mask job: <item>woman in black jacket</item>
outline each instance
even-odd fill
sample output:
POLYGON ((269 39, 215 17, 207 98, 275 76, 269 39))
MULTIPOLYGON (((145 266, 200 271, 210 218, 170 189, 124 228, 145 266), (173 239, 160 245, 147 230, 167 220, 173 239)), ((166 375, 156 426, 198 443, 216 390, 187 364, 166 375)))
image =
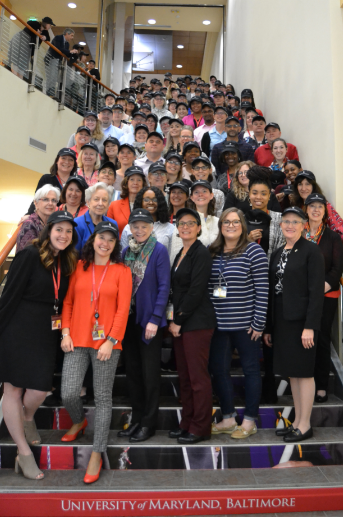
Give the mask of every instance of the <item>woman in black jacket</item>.
POLYGON ((171 273, 171 282, 173 313, 172 320, 169 329, 172 334, 177 366, 180 382, 180 391, 182 402, 182 418, 179 429, 170 431, 169 436, 176 439, 182 444, 193 444, 211 438, 212 396, 211 382, 208 370, 210 343, 216 324, 216 319, 214 309, 210 299, 207 286, 211 273, 212 262, 210 253, 198 239, 201 232, 201 222, 199 214, 194 210, 187 208, 179 209, 177 214, 176 225, 183 243, 183 247, 175 258, 171 273))
POLYGON ((281 224, 282 231, 286 240, 286 244, 273 252, 270 261, 270 271, 269 304, 266 333, 263 340, 267 346, 274 346, 274 373, 286 378, 290 377, 291 388, 294 401, 295 417, 293 424, 289 428, 276 429, 276 435, 283 436, 284 442, 297 442, 314 436, 310 421, 315 392, 314 375, 316 348, 323 308, 325 275, 323 255, 315 244, 308 241, 301 236, 305 225, 306 215, 299 207, 288 207, 283 213, 281 224))
POLYGON ((338 306, 337 302, 340 294, 340 280, 343 269, 343 245, 339 235, 327 227, 326 223, 328 218, 327 202, 325 196, 321 194, 310 194, 305 201, 306 211, 309 219, 305 226, 304 235, 306 239, 317 244, 324 257, 325 265, 325 273, 324 302, 316 353, 314 377, 316 386, 316 394, 315 401, 319 403, 326 402, 328 399, 327 392, 331 360, 330 344, 331 340, 331 330, 333 322, 338 306))

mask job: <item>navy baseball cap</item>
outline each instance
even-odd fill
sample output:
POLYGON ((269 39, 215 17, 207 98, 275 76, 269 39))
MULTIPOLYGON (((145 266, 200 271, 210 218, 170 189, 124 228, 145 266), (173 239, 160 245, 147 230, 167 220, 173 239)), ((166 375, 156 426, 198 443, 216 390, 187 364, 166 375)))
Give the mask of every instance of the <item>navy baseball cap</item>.
POLYGON ((65 221, 70 222, 76 228, 77 224, 74 220, 73 215, 66 211, 61 211, 57 210, 50 215, 47 221, 47 224, 55 224, 59 222, 63 222, 65 221))
POLYGON ((294 213, 299 216, 306 221, 307 217, 306 215, 301 208, 294 206, 286 208, 283 212, 282 215, 283 216, 289 213, 294 213))
POLYGON ((327 204, 327 201, 324 195, 322 194, 316 193, 312 193, 306 198, 305 203, 305 205, 308 205, 315 202, 319 202, 325 205, 327 204))
POLYGON ((191 189, 191 193, 197 186, 202 186, 205 188, 207 188, 212 194, 212 187, 210 183, 208 181, 204 180, 196 180, 196 181, 192 183, 191 189))
POLYGON ((146 177, 142 168, 138 166, 130 166, 125 172, 124 177, 127 178, 133 175, 137 174, 143 176, 141 177, 146 177))
POLYGON ((135 222, 141 221, 154 224, 154 222, 153 218, 149 211, 145 209, 139 208, 138 209, 134 209, 130 214, 129 218, 128 223, 131 224, 135 222))
POLYGON ((115 238, 117 239, 119 238, 119 234, 117 226, 115 225, 110 221, 100 221, 102 222, 98 223, 94 229, 93 234, 102 233, 108 231, 114 234, 115 238))

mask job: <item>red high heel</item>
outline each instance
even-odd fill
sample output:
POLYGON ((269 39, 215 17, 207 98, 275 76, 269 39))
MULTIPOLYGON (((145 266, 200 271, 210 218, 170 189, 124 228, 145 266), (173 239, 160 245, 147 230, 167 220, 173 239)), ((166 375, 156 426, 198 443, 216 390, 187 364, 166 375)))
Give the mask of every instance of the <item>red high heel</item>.
POLYGON ((93 483, 99 479, 100 473, 102 466, 103 462, 101 458, 100 463, 99 470, 97 474, 95 475, 90 475, 86 473, 86 474, 84 478, 84 483, 88 483, 87 484, 93 483))
POLYGON ((83 435, 85 432, 85 428, 86 428, 88 424, 87 420, 86 418, 81 428, 76 433, 72 434, 65 434, 61 439, 62 442, 71 442, 75 440, 80 432, 82 432, 83 435))

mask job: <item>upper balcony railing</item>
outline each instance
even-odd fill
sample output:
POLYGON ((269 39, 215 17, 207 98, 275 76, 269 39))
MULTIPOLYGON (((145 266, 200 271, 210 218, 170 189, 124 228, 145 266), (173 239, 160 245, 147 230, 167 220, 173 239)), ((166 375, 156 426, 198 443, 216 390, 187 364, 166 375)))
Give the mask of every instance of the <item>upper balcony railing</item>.
POLYGON ((40 35, 0 0, 0 64, 10 70, 20 78, 28 82, 28 93, 38 90, 54 99, 58 102, 58 110, 62 110, 66 107, 82 115, 88 110, 98 112, 100 107, 104 104, 103 98, 105 94, 110 92, 118 95, 66 56, 49 42, 43 41, 40 35), (15 17, 20 26, 9 18, 10 14, 15 17))

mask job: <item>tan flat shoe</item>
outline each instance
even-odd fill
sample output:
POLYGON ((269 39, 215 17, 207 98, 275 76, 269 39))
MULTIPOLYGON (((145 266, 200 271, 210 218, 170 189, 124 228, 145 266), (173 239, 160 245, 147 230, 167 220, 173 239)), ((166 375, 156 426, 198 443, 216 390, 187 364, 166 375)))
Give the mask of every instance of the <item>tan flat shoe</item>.
POLYGON ((228 427, 217 428, 216 424, 212 424, 211 430, 211 434, 215 434, 213 435, 220 434, 231 434, 238 428, 237 424, 232 425, 234 426, 228 427))
POLYGON ((253 428, 249 431, 245 430, 242 426, 237 426, 237 428, 231 435, 232 438, 237 439, 242 439, 247 438, 252 435, 257 433, 257 430, 256 423, 253 428))

